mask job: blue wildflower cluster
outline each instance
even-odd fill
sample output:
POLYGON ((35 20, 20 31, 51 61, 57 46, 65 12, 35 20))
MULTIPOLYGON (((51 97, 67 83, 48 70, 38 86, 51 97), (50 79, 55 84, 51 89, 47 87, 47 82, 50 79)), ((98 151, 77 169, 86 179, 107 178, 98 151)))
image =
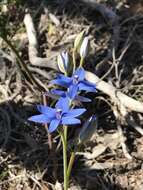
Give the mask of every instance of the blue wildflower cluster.
POLYGON ((79 96, 78 93, 82 90, 89 92, 95 92, 96 90, 95 85, 85 80, 85 72, 83 68, 78 68, 71 77, 68 77, 64 75, 60 74, 57 75, 57 79, 53 80, 52 83, 55 84, 62 86, 67 88, 67 91, 57 90, 52 90, 51 92, 60 96, 61 96, 57 102, 54 108, 42 105, 37 105, 37 107, 38 111, 42 114, 34 116, 33 116, 28 119, 32 121, 45 124, 50 123, 48 131, 51 132, 55 131, 59 125, 70 125, 79 124, 80 120, 76 118, 82 114, 87 110, 83 108, 79 109, 70 109, 70 105, 73 100, 77 98, 82 101, 90 101, 90 99, 83 97, 79 96))
MULTIPOLYGON (((58 61, 59 69, 65 74, 58 74, 56 79, 50 82, 53 84, 58 85, 65 88, 66 89, 65 91, 57 89, 55 89, 51 90, 51 93, 59 96, 59 99, 56 104, 54 108, 42 105, 38 105, 37 108, 40 113, 39 115, 33 116, 28 119, 31 121, 33 121, 38 123, 49 124, 49 126, 48 131, 51 132, 55 131, 58 127, 60 125, 71 125, 80 124, 80 120, 76 118, 86 111, 87 110, 83 108, 71 109, 73 100, 78 100, 84 102, 88 102, 92 101, 88 98, 80 96, 79 94, 81 91, 92 92, 96 92, 96 86, 86 80, 85 79, 85 71, 82 66, 79 66, 79 68, 73 72, 72 76, 71 77, 67 76, 67 72, 69 63, 69 57, 67 52, 62 52, 58 57, 58 61)), ((88 38, 84 38, 83 43, 82 42, 80 52, 80 56, 84 58, 87 53, 86 47, 88 43, 88 38)))

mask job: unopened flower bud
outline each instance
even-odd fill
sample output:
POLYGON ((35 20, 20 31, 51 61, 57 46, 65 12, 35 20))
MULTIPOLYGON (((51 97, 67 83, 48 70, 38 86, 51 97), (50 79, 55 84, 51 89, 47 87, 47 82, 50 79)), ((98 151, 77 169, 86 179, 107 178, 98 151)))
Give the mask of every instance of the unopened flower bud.
POLYGON ((83 41, 80 48, 80 55, 83 59, 84 58, 87 56, 89 47, 89 38, 87 37, 86 36, 83 40, 83 41))
POLYGON ((85 32, 86 31, 83 31, 79 33, 76 38, 74 42, 74 49, 77 51, 81 50, 80 49, 80 47, 84 38, 85 32))
POLYGON ((97 117, 96 119, 95 115, 92 115, 84 124, 80 132, 79 131, 78 142, 79 144, 83 144, 89 141, 90 141, 90 140, 94 133, 97 128, 97 117))
POLYGON ((61 72, 66 73, 67 73, 69 62, 69 56, 67 52, 62 52, 62 53, 58 55, 57 62, 58 62, 58 66, 61 72))

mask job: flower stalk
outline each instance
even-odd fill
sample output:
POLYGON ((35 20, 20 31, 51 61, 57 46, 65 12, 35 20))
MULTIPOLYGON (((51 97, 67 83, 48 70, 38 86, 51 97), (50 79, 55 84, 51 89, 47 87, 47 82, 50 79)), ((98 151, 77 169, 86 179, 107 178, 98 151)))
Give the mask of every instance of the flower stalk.
POLYGON ((84 62, 84 57, 81 57, 80 62, 79 68, 80 67, 82 67, 84 62))
POLYGON ((70 160, 68 165, 67 172, 67 176, 68 182, 71 174, 71 172, 74 162, 75 158, 75 152, 73 152, 75 151, 71 152, 70 160))
POLYGON ((64 132, 61 132, 60 133, 61 138, 63 147, 63 165, 64 179, 64 190, 68 190, 68 186, 69 182, 68 184, 69 179, 68 181, 67 170, 67 140, 65 138, 65 133, 66 135, 65 131, 67 131, 67 128, 66 130, 67 127, 65 127, 64 132))

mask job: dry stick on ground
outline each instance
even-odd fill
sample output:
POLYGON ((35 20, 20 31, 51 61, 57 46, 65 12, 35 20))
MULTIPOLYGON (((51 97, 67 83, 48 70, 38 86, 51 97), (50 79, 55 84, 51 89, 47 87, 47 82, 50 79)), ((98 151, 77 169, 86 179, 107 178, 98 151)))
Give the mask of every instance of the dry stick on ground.
POLYGON ((125 122, 125 121, 132 127, 142 135, 143 135, 143 129, 138 125, 136 123, 133 118, 131 114, 129 114, 126 108, 122 105, 122 107, 119 111, 117 107, 115 108, 114 106, 113 111, 113 112, 116 118, 117 126, 118 131, 120 136, 121 144, 123 152, 126 158, 131 159, 132 159, 131 155, 128 152, 125 142, 125 138, 122 130, 121 123, 122 122, 126 123, 125 122))
POLYGON ((42 58, 38 56, 38 44, 36 36, 36 32, 34 26, 31 16, 28 12, 25 16, 24 21, 24 25, 25 23, 28 38, 29 42, 28 50, 30 63, 35 66, 44 67, 48 67, 47 63, 49 63, 51 66, 51 68, 55 69, 55 66, 54 66, 52 58, 48 59, 50 58, 42 58))
POLYGON ((138 131, 142 136, 143 134, 143 130, 134 120, 132 116, 128 114, 126 117, 126 119, 127 123, 135 129, 137 130, 135 131, 138 131))
MULTIPOLYGON (((52 136, 49 132, 48 135, 48 141, 50 152, 50 156, 53 157, 53 175, 56 181, 57 177, 57 175, 58 163, 57 165, 58 161, 55 155, 53 150, 56 149, 54 147, 53 138, 52 140, 52 136)), ((47 97, 44 93, 43 95, 43 102, 46 107, 48 103, 47 101, 47 97)), ((46 123, 45 126, 46 132, 48 128, 48 126, 46 123)))
POLYGON ((131 159, 132 159, 132 157, 128 152, 127 147, 125 143, 125 140, 127 139, 125 139, 121 125, 121 117, 120 119, 119 114, 117 110, 115 110, 113 111, 116 118, 117 127, 120 139, 120 141, 122 148, 124 154, 126 158, 131 159))
POLYGON ((109 96, 110 96, 111 100, 117 105, 119 106, 122 105, 128 109, 129 111, 133 111, 143 113, 143 102, 138 101, 124 94, 115 88, 113 85, 109 84, 108 83, 103 81, 98 77, 94 74, 88 71, 86 71, 86 79, 91 82, 95 84, 96 84, 96 88, 109 96))

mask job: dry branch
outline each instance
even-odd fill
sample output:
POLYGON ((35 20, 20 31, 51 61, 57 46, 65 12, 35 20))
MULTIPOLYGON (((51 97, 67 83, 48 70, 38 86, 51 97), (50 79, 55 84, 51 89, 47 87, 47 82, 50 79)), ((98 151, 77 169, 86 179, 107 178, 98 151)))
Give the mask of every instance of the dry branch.
MULTIPOLYGON (((31 15, 28 13, 25 15, 24 22, 26 29, 29 43, 28 50, 30 63, 35 66, 44 67, 49 67, 50 64, 50 68, 58 70, 56 69, 58 69, 56 64, 53 64, 53 59, 52 61, 53 56, 49 58, 43 58, 39 57, 38 52, 38 44, 36 36, 36 32, 32 19, 31 15)), ((57 55, 54 55, 54 59, 55 57, 57 55)))
MULTIPOLYGON (((108 95, 115 104, 119 106, 119 110, 123 106, 129 110, 127 111, 132 111, 139 112, 143 113, 143 103, 132 98, 124 94, 118 90, 113 86, 102 80, 97 76, 94 74, 88 71, 86 71, 86 78, 88 81, 93 83, 96 84, 97 89, 108 95)), ((27 34, 29 42, 29 58, 32 65, 39 66, 43 67, 44 66, 54 69, 54 70, 59 71, 59 69, 55 61, 49 61, 49 58, 42 58, 38 57, 38 51, 37 49, 38 45, 36 37, 36 33, 32 19, 30 14, 28 13, 25 15, 24 22, 27 32, 27 34)))
POLYGON ((132 98, 124 94, 118 90, 112 85, 108 83, 103 81, 98 77, 94 74, 90 72, 86 71, 86 79, 91 82, 95 84, 96 84, 98 90, 99 90, 110 96, 110 97, 114 103, 115 101, 115 103, 120 106, 122 105, 127 108, 130 110, 128 111, 134 111, 143 113, 143 103, 132 98))

